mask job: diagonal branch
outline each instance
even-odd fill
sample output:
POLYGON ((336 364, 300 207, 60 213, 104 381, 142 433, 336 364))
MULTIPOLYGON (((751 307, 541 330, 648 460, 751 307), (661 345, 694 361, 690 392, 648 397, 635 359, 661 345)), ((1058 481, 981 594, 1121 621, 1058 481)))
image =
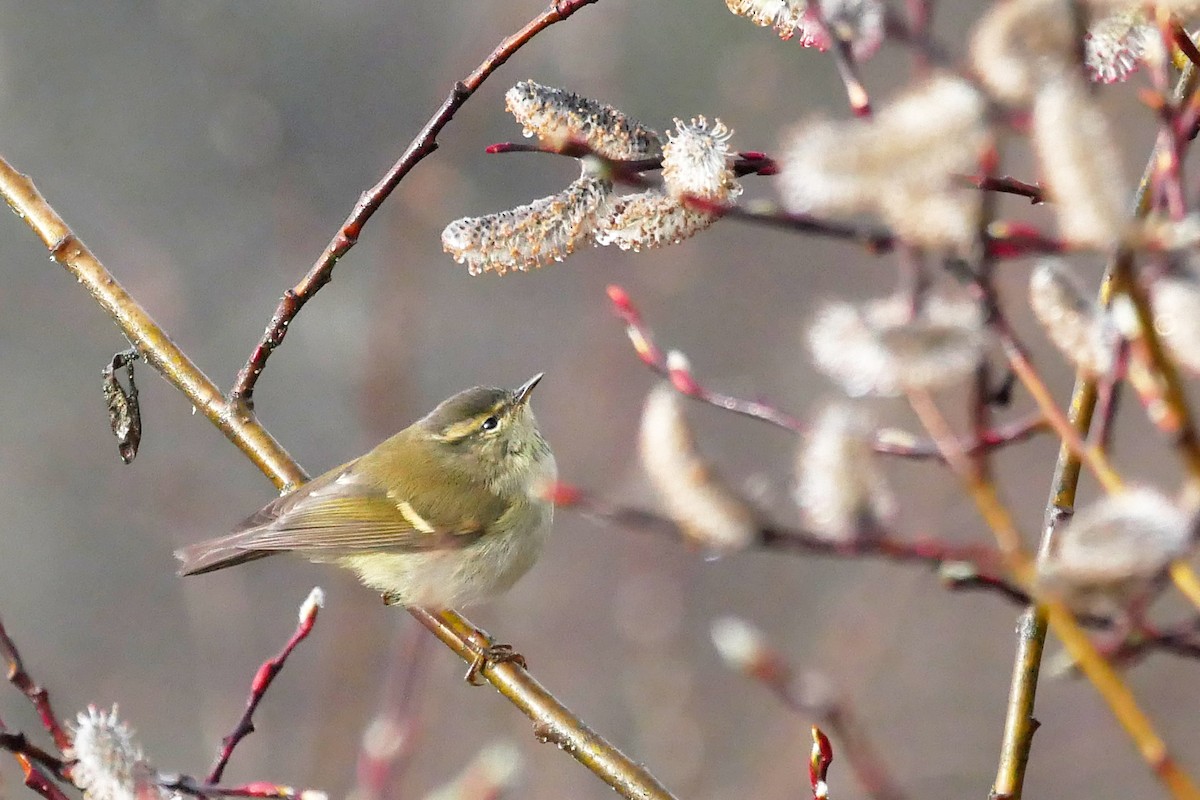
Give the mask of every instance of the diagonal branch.
MULTIPOLYGON (((16 213, 47 246, 55 260, 84 285, 151 365, 181 392, 279 488, 300 483, 307 478, 305 471, 251 415, 235 410, 214 385, 124 289, 38 192, 32 181, 0 158, 0 192, 16 213)), ((669 800, 673 797, 647 770, 590 730, 586 724, 549 693, 526 670, 512 661, 487 667, 480 674, 535 722, 535 733, 547 725, 572 746, 563 749, 624 795, 649 800, 669 800)), ((469 663, 476 661, 478 651, 470 642, 486 636, 455 611, 437 613, 413 612, 424 625, 434 631, 453 651, 469 663)))
POLYGON ((375 186, 362 193, 349 215, 311 268, 296 285, 284 293, 263 335, 238 375, 228 397, 232 405, 248 413, 253 407, 253 389, 270 355, 283 341, 292 320, 312 297, 330 280, 336 264, 356 243, 364 226, 413 167, 437 149, 437 136, 484 81, 524 45, 546 28, 569 17, 582 8, 598 0, 556 0, 519 30, 502 41, 489 56, 463 80, 456 83, 440 107, 421 129, 402 155, 375 186))

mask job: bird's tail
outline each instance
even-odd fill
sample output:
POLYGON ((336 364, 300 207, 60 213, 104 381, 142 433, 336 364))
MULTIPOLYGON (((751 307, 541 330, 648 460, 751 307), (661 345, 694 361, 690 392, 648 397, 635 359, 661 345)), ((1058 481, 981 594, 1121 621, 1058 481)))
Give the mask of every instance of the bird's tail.
POLYGON ((175 550, 174 555, 181 563, 177 573, 182 576, 202 574, 266 557, 279 551, 254 549, 247 531, 204 541, 175 550))

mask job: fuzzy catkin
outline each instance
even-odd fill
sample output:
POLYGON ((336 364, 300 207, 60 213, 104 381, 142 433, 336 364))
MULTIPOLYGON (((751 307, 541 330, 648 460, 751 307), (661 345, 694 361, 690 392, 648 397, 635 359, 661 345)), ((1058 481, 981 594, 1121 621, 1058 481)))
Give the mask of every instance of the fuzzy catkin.
POLYGON ((650 392, 643 410, 640 434, 640 451, 643 468, 667 509, 668 514, 692 542, 714 554, 746 548, 758 536, 758 524, 754 514, 747 505, 722 479, 696 449, 694 436, 683 412, 680 397, 669 384, 661 383, 650 392))
POLYGON ((1191 515, 1155 489, 1135 488, 1108 496, 1080 510, 1059 536, 1055 548, 1038 567, 1038 586, 1059 593, 1074 609, 1096 613, 1115 613, 1151 590, 1155 579, 1171 561, 1185 554, 1194 540, 1194 521, 1191 515))
POLYGON ((1078 75, 1065 74, 1046 81, 1036 95, 1033 106, 1032 139, 1049 195, 1054 202, 1060 231, 1067 240, 1076 245, 1108 251, 1120 241, 1126 218, 1125 206, 1128 193, 1120 175, 1121 163, 1107 120, 1078 75))
POLYGON ((882 533, 895 514, 895 499, 878 468, 870 441, 872 427, 866 414, 845 403, 830 404, 816 419, 797 456, 795 499, 806 523, 815 534, 833 541, 848 542, 861 537, 870 538, 882 533))
POLYGON ((1080 285, 1078 279, 1060 259, 1042 259, 1034 268, 1029 281, 1029 298, 1032 311, 1051 341, 1077 368, 1094 377, 1106 375, 1111 371, 1120 335, 1107 312, 1099 307, 1080 285))
POLYGON ((988 336, 978 304, 971 300, 939 295, 926 296, 919 312, 913 317, 909 297, 895 295, 856 305, 842 301, 830 301, 818 313, 808 332, 808 341, 814 364, 852 397, 868 395, 897 396, 910 389, 935 390, 953 385, 971 373, 982 357, 988 336))
POLYGON ((585 174, 559 193, 516 208, 480 217, 465 217, 450 223, 442 232, 443 249, 459 263, 466 263, 471 275, 489 271, 502 275, 513 269, 524 271, 562 260, 580 247, 592 243, 596 222, 604 215, 612 185, 601 179, 585 174))
POLYGON ((523 127, 526 136, 536 136, 542 140, 555 142, 573 139, 581 141, 597 154, 615 160, 631 160, 658 157, 662 151, 661 137, 656 131, 614 107, 559 88, 546 86, 530 81, 520 81, 505 94, 506 108, 523 127))

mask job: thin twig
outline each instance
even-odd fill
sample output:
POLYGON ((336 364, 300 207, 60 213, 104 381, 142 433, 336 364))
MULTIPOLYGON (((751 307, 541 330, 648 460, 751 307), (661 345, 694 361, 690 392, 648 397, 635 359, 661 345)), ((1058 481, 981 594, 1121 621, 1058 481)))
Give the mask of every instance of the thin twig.
MULTIPOLYGON (((1026 595, 1017 587, 1006 581, 1000 571, 1001 557, 996 549, 988 546, 955 544, 930 537, 903 538, 893 535, 862 537, 848 541, 834 541, 803 530, 773 525, 759 529, 755 544, 762 549, 839 558, 877 557, 900 563, 920 563, 937 569, 953 564, 956 569, 945 572, 945 580, 952 585, 961 579, 963 583, 1026 599, 1026 595)), ((547 489, 547 495, 557 506, 574 510, 602 524, 629 530, 656 533, 684 540, 677 525, 668 518, 649 511, 611 504, 578 487, 559 481, 547 489)))
POLYGON ((440 107, 425 124, 403 153, 376 185, 364 192, 317 260, 296 285, 284 293, 263 335, 238 375, 228 397, 232 405, 248 412, 253 408, 253 389, 272 352, 283 342, 291 322, 308 301, 330 280, 336 264, 356 243, 365 225, 406 175, 422 160, 436 150, 438 135, 482 83, 524 45, 546 28, 569 17, 582 8, 599 0, 556 0, 519 30, 506 38, 464 79, 456 83, 440 107))
MULTIPOLYGON (((1027 609, 1017 623, 1018 635, 999 763, 992 791, 993 797, 1021 800, 1034 729, 1038 726, 1034 716, 1036 693, 1048 622, 1047 610, 1039 605, 1027 609)), ((1060 447, 1051 484, 1050 495, 1045 508, 1042 534, 1037 557, 1043 558, 1052 548, 1055 535, 1062 523, 1073 513, 1080 474, 1081 464, 1064 442, 1060 447)), ((1068 409, 1068 417, 1072 426, 1083 435, 1089 430, 1097 398, 1097 381, 1081 372, 1076 379, 1068 409)), ((1135 217, 1145 217, 1151 209, 1149 188, 1157 161, 1157 153, 1152 153, 1144 170, 1133 203, 1135 217)), ((1128 252, 1120 252, 1108 264, 1099 292, 1099 301, 1102 306, 1110 305, 1113 292, 1113 277, 1120 264, 1132 258, 1128 252)), ((1200 78, 1200 71, 1192 64, 1183 72, 1176 86, 1175 97, 1181 99, 1192 95, 1200 78)))
MULTIPOLYGON (((711 390, 691 373, 670 368, 666 354, 657 345, 638 308, 622 287, 610 284, 607 291, 614 310, 626 326, 627 334, 640 360, 653 371, 670 380, 675 389, 686 396, 739 415, 762 421, 796 434, 806 434, 810 428, 805 421, 763 400, 749 400, 711 390)), ((994 450, 1030 439, 1049 427, 1040 414, 1035 414, 982 430, 975 439, 961 444, 971 454, 994 450)), ((935 443, 899 429, 885 428, 876 432, 871 446, 877 453, 915 460, 938 460, 942 457, 935 443)))
POLYGON ((323 800, 326 796, 324 792, 261 781, 252 782, 235 786, 222 786, 198 782, 195 778, 184 775, 159 775, 157 781, 159 787, 177 793, 194 797, 226 797, 275 798, 279 800, 323 800))
MULTIPOLYGON (((67 226, 30 181, 0 157, 0 194, 50 250, 52 255, 80 284, 84 285, 151 365, 179 390, 251 460, 279 489, 305 481, 306 473, 251 415, 234 412, 218 389, 174 343, 67 226)), ((667 800, 673 796, 641 766, 597 736, 574 714, 560 703, 525 670, 507 662, 482 671, 484 677, 526 714, 536 713, 539 724, 549 718, 556 729, 590 742, 587 751, 567 751, 625 796, 651 800, 667 800)), ((434 615, 425 614, 421 620, 469 664, 479 655, 470 643, 476 629, 456 612, 447 611, 434 615)))
POLYGON ((828 728, 840 741, 840 751, 845 757, 866 795, 877 800, 901 800, 905 795, 888 769, 848 700, 839 694, 825 675, 809 670, 797 672, 765 634, 741 620, 731 619, 713 624, 713 641, 726 663, 744 675, 757 681, 773 693, 786 708, 814 724, 828 728), (735 636, 725 635, 726 629, 735 636))
MULTIPOLYGON (((1083 674, 1088 678, 1135 745, 1145 762, 1175 798, 1193 800, 1200 798, 1200 789, 1172 757, 1149 717, 1142 711, 1128 686, 1092 644, 1070 610, 1062 601, 1052 597, 1040 597, 1049 623, 1083 674)), ((967 456, 957 448, 950 427, 929 394, 911 390, 908 395, 911 406, 934 438, 943 447, 947 462, 957 475, 996 538, 1011 574, 1024 586, 1033 585, 1034 561, 1024 550, 1021 536, 1009 511, 997 494, 995 485, 976 474, 967 456)))
MULTIPOLYGON (((503 695, 534 721, 534 736, 540 741, 557 745, 615 789, 623 797, 644 800, 668 800, 673 797, 643 766, 630 761, 602 737, 573 715, 514 660, 494 662, 488 660, 479 672, 503 695)), ((491 637, 451 610, 436 614, 420 608, 409 608, 409 612, 461 657, 470 662, 479 655, 479 640, 492 642, 491 637)))
POLYGON ((206 785, 220 782, 229 760, 240 741, 254 731, 253 715, 277 674, 282 670, 288 658, 299 643, 308 637, 314 627, 322 601, 319 589, 315 589, 302 606, 297 627, 283 648, 277 655, 263 663, 255 674, 243 713, 230 733, 223 738, 217 757, 205 781, 206 785))
POLYGON ((36 710, 44 728, 50 735, 59 751, 64 751, 71 746, 71 738, 53 711, 48 693, 45 689, 34 681, 25 668, 17 647, 0 621, 0 659, 6 663, 6 679, 28 698, 36 710))

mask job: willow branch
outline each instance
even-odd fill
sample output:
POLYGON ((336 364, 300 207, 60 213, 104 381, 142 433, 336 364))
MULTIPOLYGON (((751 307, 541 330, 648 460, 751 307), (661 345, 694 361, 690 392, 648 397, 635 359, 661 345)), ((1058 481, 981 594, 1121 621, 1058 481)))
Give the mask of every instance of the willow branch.
MULTIPOLYGON (((669 380, 674 388, 683 395, 736 414, 761 421, 795 434, 805 434, 810 429, 806 422, 762 399, 745 399, 712 390, 698 380, 691 372, 672 367, 666 354, 656 343, 639 310, 622 287, 610 284, 608 294, 616 315, 625 323, 627 334, 639 359, 653 371, 669 380)), ((1029 439, 1048 428, 1048 424, 1039 413, 980 430, 972 440, 962 443, 962 447, 972 454, 981 454, 1029 439)), ((934 442, 896 428, 887 428, 876 431, 871 444, 876 453, 916 460, 940 460, 942 456, 934 442)))
MULTIPOLYGON (((0 158, 0 193, 47 247, 53 258, 89 291, 150 364, 178 389, 251 460, 279 488, 299 484, 308 477, 301 467, 251 415, 235 411, 212 382, 174 343, 70 229, 37 190, 32 181, 0 158)), ((566 740, 587 743, 586 747, 565 750, 628 798, 666 799, 673 797, 645 769, 599 737, 519 666, 507 663, 483 670, 484 677, 540 726, 548 724, 566 740)), ((417 615, 420 620, 469 663, 474 661, 477 653, 468 642, 475 629, 467 620, 451 610, 437 615, 417 615)))
POLYGON ((413 167, 437 149, 437 136, 484 81, 524 45, 546 28, 569 17, 582 8, 599 0, 556 0, 519 30, 506 38, 464 79, 456 83, 439 108, 421 129, 401 156, 373 187, 362 193, 349 215, 313 265, 297 284, 285 292, 260 340, 236 378, 230 393, 230 401, 248 412, 253 406, 253 389, 272 352, 283 342, 291 322, 312 297, 331 280, 333 271, 339 259, 356 244, 364 226, 413 167))
MULTIPOLYGON (((1200 789, 1173 757, 1150 719, 1140 707, 1129 687, 1090 641, 1071 611, 1061 600, 1053 597, 1039 597, 1048 622, 1083 674, 1088 678, 1157 778, 1176 800, 1200 800, 1200 789)), ((924 425, 944 449, 947 462, 959 478, 995 537, 1011 574, 1024 586, 1032 586, 1035 571, 1034 560, 1023 548, 1021 535, 1008 509, 1001 500, 995 486, 976 471, 965 453, 957 448, 949 426, 931 397, 923 392, 909 390, 908 395, 910 403, 924 425)))
MULTIPOLYGON (((1034 708, 1047 627, 1047 610, 1036 605, 1023 612, 1017 626, 1018 636, 997 776, 992 791, 992 797, 1018 799, 1022 796, 1025 773, 1035 728, 1034 708)), ((1046 554, 1061 523, 1073 514, 1081 467, 1081 463, 1064 441, 1060 447, 1051 484, 1050 495, 1045 508, 1039 558, 1046 554)), ((1083 436, 1089 430, 1098 395, 1096 381, 1081 372, 1077 377, 1068 409, 1068 417, 1072 426, 1083 436)), ((1150 210, 1150 186, 1157 159, 1157 152, 1151 155, 1140 182, 1134 203, 1134 217, 1144 217, 1150 210)), ((1131 256, 1123 251, 1109 264, 1099 291, 1099 302, 1106 307, 1111 300, 1114 274, 1123 262, 1127 263, 1131 256)), ((1188 97, 1195 91, 1200 73, 1195 66, 1189 66, 1181 76, 1176 88, 1176 98, 1188 97)))

